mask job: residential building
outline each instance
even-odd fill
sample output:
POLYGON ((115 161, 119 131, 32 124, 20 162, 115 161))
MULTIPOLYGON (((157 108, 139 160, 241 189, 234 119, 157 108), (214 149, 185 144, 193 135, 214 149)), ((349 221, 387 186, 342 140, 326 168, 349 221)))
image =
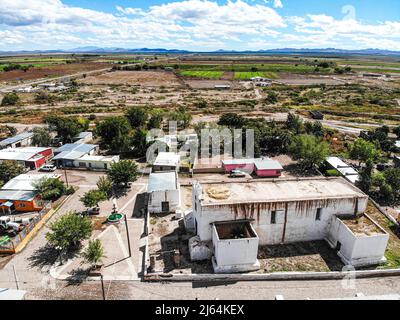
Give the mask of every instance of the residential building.
POLYGON ((93 133, 91 132, 81 132, 73 139, 73 143, 76 143, 81 144, 91 142, 93 139, 93 133))
POLYGON ((32 139, 35 133, 31 132, 23 132, 12 137, 5 139, 0 142, 0 149, 5 148, 15 148, 29 146, 32 144, 32 139))
POLYGON ((70 168, 76 167, 77 160, 85 156, 94 155, 98 149, 98 145, 88 144, 70 143, 72 144, 66 144, 62 146, 54 151, 55 156, 53 159, 57 167, 72 167, 70 168))
POLYGON ((120 157, 116 155, 114 156, 107 156, 85 155, 73 161, 73 166, 77 168, 84 168, 90 170, 106 170, 110 169, 112 164, 120 161, 120 157))
POLYGON ((264 158, 250 159, 230 159, 222 161, 222 166, 225 172, 228 173, 232 171, 238 169, 250 174, 255 173, 259 177, 280 177, 283 170, 283 168, 279 162, 275 160, 269 158, 263 157, 264 158))
MULTIPOLYGON (((217 239, 215 235, 213 241, 214 223, 223 222, 248 221, 252 226, 254 233, 247 228, 248 235, 240 240, 258 238, 259 245, 272 245, 307 241, 326 240, 330 237, 331 225, 338 218, 361 216, 365 212, 368 201, 368 196, 346 180, 340 177, 333 178, 311 178, 280 180, 260 180, 248 182, 216 183, 194 183, 193 187, 192 202, 193 213, 185 215, 185 219, 191 219, 196 235, 201 242, 214 242, 213 248, 214 256, 214 271, 219 272, 236 270, 240 271, 251 270, 258 265, 255 261, 247 261, 242 267, 233 263, 230 267, 224 264, 224 268, 218 268, 218 262, 215 257, 215 243, 217 239)), ((357 251, 357 265, 376 263, 384 259, 384 250, 373 252, 357 247, 353 248, 357 251)), ((231 252, 233 262, 241 256, 254 256, 253 243, 246 246, 243 244, 241 251, 231 252)), ((342 252, 349 250, 353 244, 344 237, 340 237, 341 248, 342 252)), ((383 249, 380 243, 379 248, 383 249)))
POLYGON ((166 213, 175 212, 179 209, 181 204, 180 191, 180 187, 176 171, 169 172, 159 172, 151 173, 149 177, 147 192, 149 197, 148 202, 148 211, 151 213, 166 213))
POLYGON ((60 178, 60 175, 56 174, 36 174, 32 175, 28 174, 22 174, 12 179, 3 186, 0 190, 0 212, 7 213, 9 214, 15 211, 20 212, 33 212, 42 210, 45 204, 37 193, 36 184, 40 179, 47 178, 60 178))
POLYGON ((16 161, 27 168, 34 170, 39 168, 47 162, 53 156, 53 152, 51 148, 27 147, 21 148, 9 148, 0 150, 0 164, 2 161, 9 160, 16 161))
POLYGON ((153 172, 166 171, 174 171, 179 172, 180 160, 180 155, 172 152, 160 152, 157 156, 154 163, 153 162, 152 170, 153 172))

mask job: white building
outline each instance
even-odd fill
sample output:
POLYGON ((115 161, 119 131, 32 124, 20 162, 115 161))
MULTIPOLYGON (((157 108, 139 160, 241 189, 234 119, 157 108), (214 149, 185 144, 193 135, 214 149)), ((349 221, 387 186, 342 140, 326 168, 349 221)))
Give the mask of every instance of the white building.
POLYGON ((172 171, 170 172, 159 172, 151 173, 149 177, 148 186, 147 191, 149 196, 148 203, 148 211, 151 213, 166 213, 175 212, 180 208, 181 202, 180 191, 180 187, 176 171, 172 171))
POLYGON ((160 152, 157 156, 155 161, 153 164, 153 172, 164 171, 174 171, 178 172, 179 171, 180 159, 180 155, 177 154, 172 152, 160 152))
POLYGON ((85 155, 73 161, 73 163, 74 167, 81 168, 85 168, 89 170, 106 170, 110 169, 112 164, 120 161, 120 157, 116 155, 114 156, 101 156, 89 155, 85 155))
MULTIPOLYGON (((352 216, 363 214, 366 209, 368 201, 368 196, 343 178, 310 178, 286 180, 241 182, 229 183, 194 183, 193 188, 192 202, 193 210, 193 225, 198 238, 201 242, 213 241, 213 225, 217 222, 244 220, 251 222, 260 245, 269 245, 327 239, 331 229, 331 224, 336 218, 352 216)), ((232 254, 242 256, 253 249, 249 242, 247 249, 232 254)), ((343 250, 351 246, 350 242, 342 241, 343 250)), ((213 246, 214 256, 216 248, 214 242, 213 246)), ((367 262, 369 258, 365 258, 362 262, 367 262)), ((385 252, 381 251, 381 258, 385 252)), ((375 256, 375 252, 370 254, 375 256)))
POLYGON ((34 134, 33 132, 24 132, 11 137, 0 141, 0 149, 5 148, 15 148, 29 146, 32 144, 32 141, 34 134))
POLYGON ((81 144, 91 142, 93 139, 93 133, 88 131, 89 132, 82 132, 77 135, 72 142, 81 144))

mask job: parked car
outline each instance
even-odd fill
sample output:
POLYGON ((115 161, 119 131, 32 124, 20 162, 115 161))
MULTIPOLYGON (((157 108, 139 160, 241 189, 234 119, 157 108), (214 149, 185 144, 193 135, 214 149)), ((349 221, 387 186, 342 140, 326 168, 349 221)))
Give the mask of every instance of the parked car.
POLYGON ((91 208, 87 210, 88 215, 99 215, 100 213, 100 208, 98 207, 93 207, 95 208, 91 208))
POLYGON ((42 167, 40 167, 39 171, 52 172, 56 170, 58 168, 55 165, 51 164, 47 164, 43 165, 42 167))
POLYGON ((235 169, 231 171, 229 177, 235 178, 244 177, 246 176, 246 173, 240 170, 236 169, 235 169))

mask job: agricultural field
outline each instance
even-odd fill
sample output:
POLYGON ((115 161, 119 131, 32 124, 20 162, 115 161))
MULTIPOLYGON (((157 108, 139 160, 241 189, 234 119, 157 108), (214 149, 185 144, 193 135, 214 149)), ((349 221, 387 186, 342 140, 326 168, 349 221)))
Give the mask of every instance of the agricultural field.
POLYGON ((276 74, 277 73, 269 72, 235 72, 234 79, 237 80, 248 80, 255 77, 262 77, 267 78, 274 79, 278 78, 276 74))
POLYGON ((222 77, 224 73, 223 71, 184 71, 180 72, 180 75, 187 77, 201 78, 208 79, 218 79, 222 77))

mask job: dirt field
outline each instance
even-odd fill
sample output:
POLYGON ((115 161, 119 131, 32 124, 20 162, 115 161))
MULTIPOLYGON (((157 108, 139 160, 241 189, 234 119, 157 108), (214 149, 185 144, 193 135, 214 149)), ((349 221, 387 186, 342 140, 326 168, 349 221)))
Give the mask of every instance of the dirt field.
POLYGON ((176 76, 172 73, 167 72, 147 71, 117 71, 95 76, 88 77, 84 80, 81 81, 86 84, 103 85, 139 85, 147 87, 157 87, 161 86, 170 87, 176 87, 181 86, 181 84, 176 76))
POLYGON ((225 80, 185 80, 185 83, 194 89, 214 89, 215 85, 227 85, 231 86, 231 88, 235 87, 235 84, 233 82, 225 80))
POLYGON ((7 72, 0 72, 0 82, 10 82, 24 80, 31 80, 43 78, 59 77, 62 76, 81 72, 90 71, 106 68, 111 65, 107 63, 95 63, 91 62, 89 63, 84 63, 62 64, 45 67, 35 68, 30 69, 25 72, 20 70, 16 70, 7 72))

